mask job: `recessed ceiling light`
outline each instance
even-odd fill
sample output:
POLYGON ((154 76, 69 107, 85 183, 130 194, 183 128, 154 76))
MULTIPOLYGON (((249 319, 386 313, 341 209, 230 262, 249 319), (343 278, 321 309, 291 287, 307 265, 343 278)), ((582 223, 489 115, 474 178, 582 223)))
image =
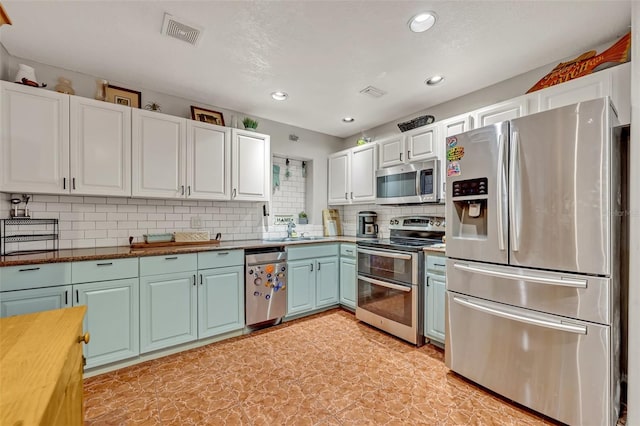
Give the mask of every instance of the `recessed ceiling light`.
POLYGON ((428 11, 416 15, 409 20, 408 24, 411 31, 418 33, 423 32, 428 30, 435 24, 437 16, 433 11, 428 11))
POLYGON ((352 117, 345 117, 341 120, 346 123, 350 123, 354 121, 354 118, 352 117))
POLYGON ((439 75, 435 75, 425 81, 425 84, 432 86, 439 84, 444 80, 444 77, 439 75))
POLYGON ((289 95, 286 93, 281 91, 277 91, 272 93, 271 92, 271 97, 275 100, 282 101, 287 99, 289 95))

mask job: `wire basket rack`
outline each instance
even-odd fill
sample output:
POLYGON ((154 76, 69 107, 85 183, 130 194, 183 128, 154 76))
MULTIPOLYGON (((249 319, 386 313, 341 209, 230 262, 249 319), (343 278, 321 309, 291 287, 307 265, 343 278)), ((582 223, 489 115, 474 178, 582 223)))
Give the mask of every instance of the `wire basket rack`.
POLYGON ((12 219, 2 219, 0 225, 0 255, 15 255, 55 251, 59 249, 59 234, 58 219, 10 218, 12 219), (43 244, 30 244, 41 240, 43 244))

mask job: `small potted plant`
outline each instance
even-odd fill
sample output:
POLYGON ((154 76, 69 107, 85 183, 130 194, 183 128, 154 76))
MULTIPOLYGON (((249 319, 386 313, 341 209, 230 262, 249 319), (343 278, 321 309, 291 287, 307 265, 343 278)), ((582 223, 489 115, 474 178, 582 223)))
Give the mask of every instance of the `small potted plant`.
POLYGON ((252 119, 248 117, 245 117, 242 122, 246 130, 254 130, 257 128, 258 122, 257 120, 252 119))
POLYGON ((307 214, 303 211, 301 212, 300 212, 298 216, 299 216, 299 224, 308 224, 308 219, 307 214))

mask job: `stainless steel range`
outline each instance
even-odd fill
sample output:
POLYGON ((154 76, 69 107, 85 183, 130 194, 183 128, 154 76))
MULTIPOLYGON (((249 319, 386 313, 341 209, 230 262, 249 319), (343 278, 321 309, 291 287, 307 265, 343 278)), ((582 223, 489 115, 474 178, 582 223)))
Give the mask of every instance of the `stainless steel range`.
POLYGON ((358 273, 356 317, 362 321, 374 326, 418 346, 424 344, 422 325, 425 280, 424 275, 424 248, 441 242, 445 231, 444 218, 424 216, 407 216, 390 219, 390 239, 370 239, 357 241, 357 265, 358 273))

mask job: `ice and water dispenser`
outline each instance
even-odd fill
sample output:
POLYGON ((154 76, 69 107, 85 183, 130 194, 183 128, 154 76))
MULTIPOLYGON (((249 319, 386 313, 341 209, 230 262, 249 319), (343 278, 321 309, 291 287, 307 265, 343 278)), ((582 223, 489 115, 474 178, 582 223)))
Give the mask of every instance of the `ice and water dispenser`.
POLYGON ((488 202, 488 179, 485 177, 472 179, 462 180, 455 180, 452 182, 451 197, 453 208, 453 217, 448 220, 448 227, 452 227, 451 232, 453 236, 460 238, 483 239, 487 239, 487 224, 488 216, 487 212, 488 202))

